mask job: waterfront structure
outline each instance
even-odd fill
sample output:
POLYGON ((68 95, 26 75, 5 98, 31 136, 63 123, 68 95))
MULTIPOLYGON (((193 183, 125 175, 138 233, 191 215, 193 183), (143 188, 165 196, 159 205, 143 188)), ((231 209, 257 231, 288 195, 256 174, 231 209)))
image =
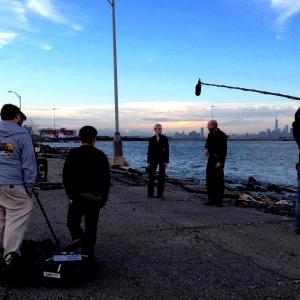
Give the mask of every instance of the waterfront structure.
POLYGON ((45 128, 47 129, 41 129, 39 132, 41 137, 44 138, 70 138, 77 137, 77 135, 76 130, 63 128, 57 129, 49 128, 45 128))

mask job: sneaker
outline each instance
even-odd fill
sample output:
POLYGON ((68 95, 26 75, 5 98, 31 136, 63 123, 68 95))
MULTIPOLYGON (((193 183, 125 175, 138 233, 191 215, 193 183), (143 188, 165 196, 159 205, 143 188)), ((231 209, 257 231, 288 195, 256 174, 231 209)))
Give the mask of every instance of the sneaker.
POLYGON ((223 207, 225 206, 221 203, 219 203, 215 205, 217 206, 215 207, 223 207))
POLYGON ((211 202, 206 202, 204 203, 203 204, 203 205, 208 206, 214 206, 215 204, 211 202))
POLYGON ((18 260, 19 256, 16 252, 11 252, 7 254, 4 257, 5 264, 8 266, 12 266, 12 265, 16 264, 17 260, 18 260))
POLYGON ((300 228, 296 228, 295 230, 295 234, 300 234, 300 228))

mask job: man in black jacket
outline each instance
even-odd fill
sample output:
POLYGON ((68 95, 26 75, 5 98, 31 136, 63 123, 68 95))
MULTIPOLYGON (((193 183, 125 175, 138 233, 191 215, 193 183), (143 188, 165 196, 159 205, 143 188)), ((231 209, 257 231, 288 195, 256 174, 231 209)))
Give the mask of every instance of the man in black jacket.
POLYGON ((165 170, 169 161, 169 149, 168 138, 161 134, 162 130, 162 126, 159 124, 155 124, 154 129, 155 135, 149 139, 148 152, 147 157, 149 172, 148 195, 148 197, 153 197, 154 191, 154 180, 156 172, 157 166, 159 166, 158 185, 157 194, 157 198, 161 198, 164 192, 165 178, 165 170))
POLYGON ((205 154, 208 158, 206 170, 206 184, 208 197, 208 201, 205 205, 215 205, 221 207, 223 206, 224 186, 224 169, 225 161, 227 153, 227 135, 218 128, 217 120, 210 120, 207 127, 209 132, 205 146, 205 154))
MULTIPOLYGON (((295 205, 295 214, 296 224, 296 228, 295 230, 296 234, 300 234, 300 151, 299 153, 298 163, 296 165, 297 176, 298 184, 297 193, 297 197, 295 205)), ((293 129, 293 135, 298 146, 299 150, 300 150, 300 107, 295 114, 295 120, 292 125, 293 129)))
POLYGON ((110 170, 107 156, 100 150, 94 147, 96 140, 97 132, 95 128, 91 126, 83 126, 79 132, 79 137, 81 141, 81 146, 75 149, 71 150, 66 159, 63 170, 63 180, 66 192, 70 199, 70 203, 67 220, 67 224, 71 234, 73 242, 73 246, 82 246, 83 253, 88 255, 92 261, 94 258, 94 248, 96 243, 97 229, 100 208, 104 206, 108 198, 110 185, 110 170), (85 218, 85 232, 80 226, 83 215, 85 218))

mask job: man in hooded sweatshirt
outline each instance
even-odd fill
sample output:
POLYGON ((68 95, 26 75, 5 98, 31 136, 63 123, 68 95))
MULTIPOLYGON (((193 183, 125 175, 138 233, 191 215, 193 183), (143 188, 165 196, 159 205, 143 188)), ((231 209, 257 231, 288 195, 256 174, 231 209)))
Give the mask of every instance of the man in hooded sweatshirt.
POLYGON ((37 171, 36 162, 32 140, 27 130, 21 126, 26 117, 17 106, 10 104, 4 104, 1 110, 0 133, 0 247, 3 251, 2 269, 8 269, 14 265, 20 253, 19 250, 33 209, 32 188, 35 183, 37 171))

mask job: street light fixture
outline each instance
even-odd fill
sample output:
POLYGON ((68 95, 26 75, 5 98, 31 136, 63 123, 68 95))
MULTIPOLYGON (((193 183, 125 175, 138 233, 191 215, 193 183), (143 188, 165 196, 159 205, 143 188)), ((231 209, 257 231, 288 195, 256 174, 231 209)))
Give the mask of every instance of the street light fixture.
POLYGON ((13 93, 14 94, 18 97, 19 101, 19 107, 21 111, 21 96, 17 93, 13 91, 8 91, 9 93, 13 93))
POLYGON ((111 6, 112 8, 112 17, 113 39, 113 45, 114 67, 114 87, 115 109, 115 129, 113 145, 113 159, 112 164, 115 165, 122 166, 126 163, 123 157, 122 143, 122 139, 119 130, 119 125, 118 104, 118 88, 117 67, 117 58, 116 39, 116 35, 115 14, 115 1, 113 0, 107 0, 111 6))
POLYGON ((215 106, 213 105, 210 106, 211 108, 212 121, 214 118, 214 113, 213 115, 214 111, 213 111, 215 106))

